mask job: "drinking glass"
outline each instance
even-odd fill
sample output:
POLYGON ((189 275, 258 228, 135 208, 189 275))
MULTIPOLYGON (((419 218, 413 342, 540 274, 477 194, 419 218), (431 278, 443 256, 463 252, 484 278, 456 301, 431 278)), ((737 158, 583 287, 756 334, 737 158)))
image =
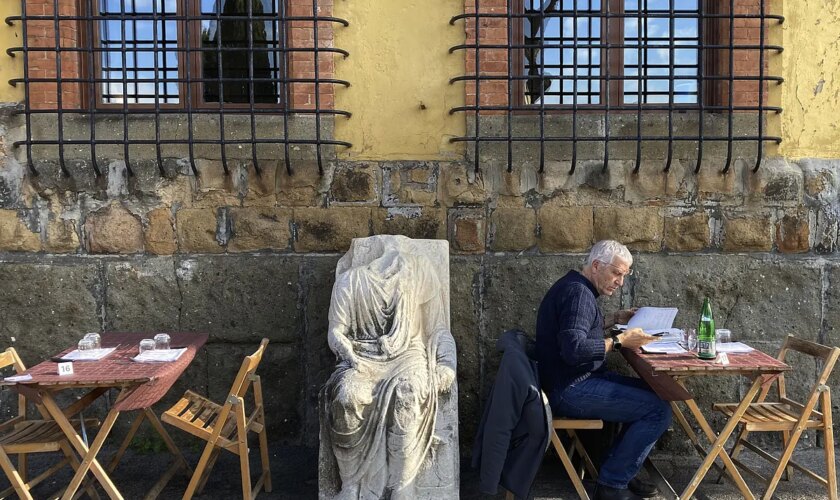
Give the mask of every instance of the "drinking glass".
POLYGON ((139 354, 143 354, 144 352, 154 350, 155 348, 155 340, 151 339, 142 339, 139 344, 139 354))
POLYGON ((160 333, 154 336, 155 347, 153 347, 157 350, 166 350, 170 349, 170 340, 171 340, 169 335, 165 333, 160 333))
POLYGON ((94 346, 93 348, 96 349, 100 349, 101 347, 101 338, 100 334, 96 333, 87 333, 84 338, 87 339, 91 340, 94 346))
POLYGON ((732 341, 731 336, 731 331, 727 329, 716 329, 716 339, 717 343, 727 343, 732 341))
POLYGON ((697 336, 695 328, 688 328, 684 330, 684 336, 683 343, 686 350, 690 352, 695 352, 697 348, 697 336))
POLYGON ((94 344, 92 340, 86 337, 84 338, 78 342, 78 351, 86 351, 94 349, 94 344))

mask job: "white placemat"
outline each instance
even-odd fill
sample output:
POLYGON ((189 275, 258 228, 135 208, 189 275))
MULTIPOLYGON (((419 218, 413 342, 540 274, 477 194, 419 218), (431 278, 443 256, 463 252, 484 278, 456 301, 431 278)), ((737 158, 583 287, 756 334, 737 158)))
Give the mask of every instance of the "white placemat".
POLYGON ((147 350, 131 359, 137 362, 171 362, 177 360, 188 348, 181 348, 179 349, 155 350, 147 350))

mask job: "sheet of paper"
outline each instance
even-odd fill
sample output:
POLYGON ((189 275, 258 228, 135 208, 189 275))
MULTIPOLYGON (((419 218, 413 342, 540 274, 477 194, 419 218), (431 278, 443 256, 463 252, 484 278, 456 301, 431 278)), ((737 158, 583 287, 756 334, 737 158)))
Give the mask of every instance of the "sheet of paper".
POLYGON ((169 362, 177 360, 188 348, 180 348, 182 349, 152 350, 146 351, 131 359, 137 362, 169 362))
POLYGON ((86 350, 84 351, 75 350, 62 356, 61 359, 69 361, 93 361, 102 359, 112 353, 117 347, 112 348, 106 348, 86 350))
POLYGON ((750 352, 754 350, 753 348, 747 345, 740 342, 730 342, 726 343, 716 343, 716 351, 720 353, 745 353, 750 352))
POLYGON ((20 382, 31 381, 33 377, 29 374, 25 374, 23 375, 19 375, 7 377, 3 378, 5 382, 20 382))
POLYGON ((647 333, 654 333, 671 330, 678 310, 677 308, 649 307, 641 307, 634 315, 627 324, 627 328, 641 328, 647 333))
POLYGON ((641 347, 642 351, 647 353, 668 354, 681 354, 687 352, 684 348, 677 343, 671 342, 655 342, 641 347))

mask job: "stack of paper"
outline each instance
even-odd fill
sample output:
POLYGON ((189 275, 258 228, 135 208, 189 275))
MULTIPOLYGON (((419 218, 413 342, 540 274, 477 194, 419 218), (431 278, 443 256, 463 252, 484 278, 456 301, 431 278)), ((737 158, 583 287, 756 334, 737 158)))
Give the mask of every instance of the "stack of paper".
POLYGON ((669 354, 679 354, 688 352, 684 348, 677 343, 673 342, 653 342, 655 343, 648 344, 641 347, 641 350, 646 353, 669 354))
POLYGON ((747 345, 740 342, 730 342, 726 343, 716 343, 716 351, 719 353, 745 353, 750 352, 754 350, 753 348, 747 345))
POLYGON ((21 382, 31 381, 33 377, 29 374, 22 374, 24 375, 19 375, 7 377, 5 377, 3 381, 12 383, 21 382))
POLYGON ((675 317, 678 312, 678 308, 646 307, 640 307, 630 320, 627 325, 615 325, 619 328, 641 328, 645 333, 650 334, 664 332, 670 335, 678 335, 680 330, 672 328, 675 317))
POLYGON ((177 360, 188 348, 182 348, 179 349, 148 350, 131 359, 137 362, 169 362, 177 360))
POLYGON ((105 348, 85 350, 83 351, 75 350, 62 356, 62 360, 67 361, 93 361, 102 359, 112 353, 117 347, 113 347, 111 348, 105 348))

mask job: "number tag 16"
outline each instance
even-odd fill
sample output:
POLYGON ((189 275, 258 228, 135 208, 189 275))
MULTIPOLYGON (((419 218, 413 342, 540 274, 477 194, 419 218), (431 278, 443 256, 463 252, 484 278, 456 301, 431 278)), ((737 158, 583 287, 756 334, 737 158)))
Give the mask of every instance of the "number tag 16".
POLYGON ((73 375, 74 371, 72 362, 63 362, 58 364, 58 375, 63 376, 69 375, 73 375))

